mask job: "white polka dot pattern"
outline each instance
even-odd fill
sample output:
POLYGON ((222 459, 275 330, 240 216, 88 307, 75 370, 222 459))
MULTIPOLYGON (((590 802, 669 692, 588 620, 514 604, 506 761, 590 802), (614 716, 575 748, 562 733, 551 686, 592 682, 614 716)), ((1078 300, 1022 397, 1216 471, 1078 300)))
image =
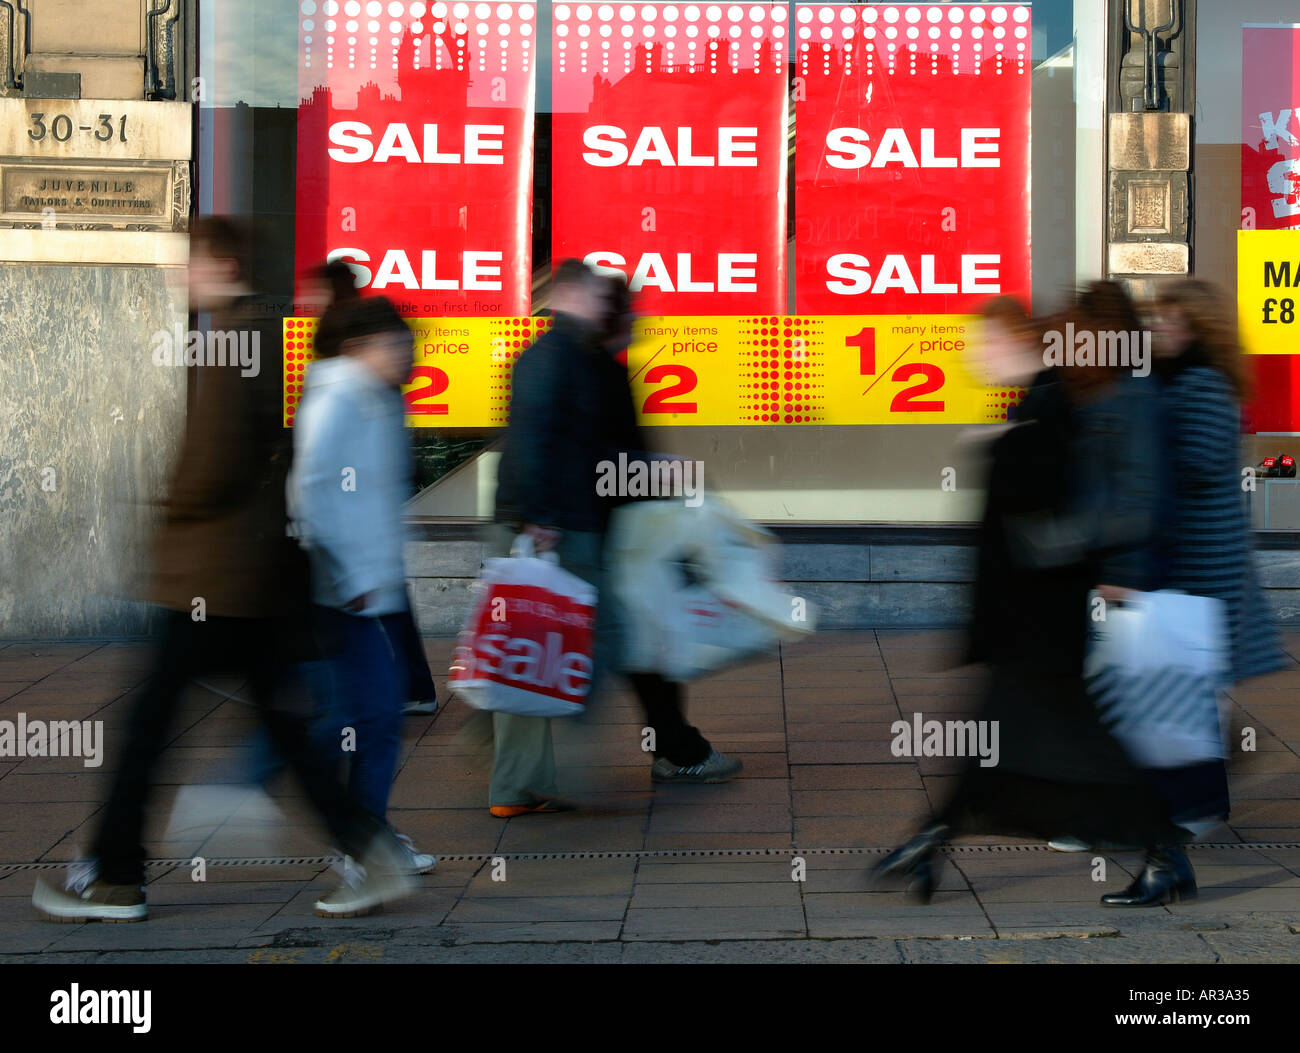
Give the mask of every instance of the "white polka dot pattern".
POLYGON ((784 71, 789 52, 786 4, 706 5, 691 4, 601 5, 595 6, 560 3, 553 7, 553 57, 556 73, 576 72, 622 75, 637 69, 694 73, 751 73, 784 71))
POLYGON ((363 24, 347 16, 360 15, 364 7, 356 0, 300 0, 303 70, 329 70, 332 85, 349 70, 362 83, 368 73, 426 69, 478 72, 529 72, 534 64, 536 12, 534 3, 474 3, 415 0, 368 1, 363 12, 371 18, 363 24), (365 31, 363 38, 353 35, 365 31))
POLYGON ((837 5, 811 4, 796 6, 794 33, 799 74, 838 75, 841 65, 846 73, 860 63, 869 74, 879 71, 891 75, 938 74, 939 70, 966 75, 1026 75, 1031 70, 1028 44, 1031 10, 1024 4, 837 5))

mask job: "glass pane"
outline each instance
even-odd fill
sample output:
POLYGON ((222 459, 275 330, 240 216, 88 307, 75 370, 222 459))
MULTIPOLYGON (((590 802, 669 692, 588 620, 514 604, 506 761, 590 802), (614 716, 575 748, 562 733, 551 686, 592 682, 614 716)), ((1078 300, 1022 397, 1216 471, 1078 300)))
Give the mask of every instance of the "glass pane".
MULTIPOLYGON (((1260 465, 1265 458, 1300 455, 1300 323, 1293 314, 1300 278, 1300 211, 1293 188, 1300 186, 1300 126, 1295 123, 1294 106, 1300 84, 1300 12, 1292 0, 1247 0, 1229 5, 1198 4, 1195 132, 1194 269, 1197 276, 1227 289, 1238 289, 1245 346, 1273 353, 1253 355, 1256 396, 1248 410, 1245 454, 1250 464, 1260 465), (1296 274, 1288 280, 1281 265, 1288 263, 1296 274), (1276 265, 1273 273, 1263 273, 1266 260, 1276 265)), ((1300 529, 1300 483, 1291 478, 1265 478, 1249 498, 1256 528, 1300 529)))
MULTIPOLYGON (((663 450, 706 462, 709 487, 760 520, 810 522, 967 522, 979 512, 978 469, 961 438, 965 425, 806 425, 790 427, 742 425, 653 428, 651 434, 663 450), (956 491, 939 486, 946 468, 956 471, 956 491)), ((319 56, 328 0, 271 4, 250 0, 201 4, 200 71, 207 85, 202 103, 199 193, 203 212, 251 212, 259 221, 258 281, 287 315, 294 313, 294 280, 300 39, 309 35, 319 56)), ((1032 90, 1030 212, 1034 310, 1049 311, 1079 282, 1101 275, 1104 208, 1103 128, 1104 4, 1043 0, 1032 5, 1032 27, 1025 39, 1032 90)), ((490 428, 415 429, 422 486, 432 486, 413 507, 422 514, 458 517, 490 514, 492 456, 474 459, 498 434, 490 428), (436 486, 437 479, 456 468, 483 477, 473 485, 436 486)), ((551 249, 553 200, 581 198, 584 188, 553 183, 552 116, 556 60, 551 47, 554 10, 548 0, 536 4, 535 57, 536 85, 532 198, 532 313, 545 312, 551 249)), ((794 155, 790 155, 786 198, 787 314, 795 312, 796 210, 794 155)), ((411 177, 394 168, 387 191, 415 203, 437 190, 427 176, 411 177)), ((568 24, 589 27, 592 43, 600 39, 601 5, 570 5, 568 24)), ((357 50, 365 57, 368 4, 358 4, 357 50)), ((402 4, 402 19, 409 24, 416 6, 427 8, 423 21, 432 21, 435 4, 402 4)), ((348 12, 340 3, 337 47, 342 50, 348 12)), ((388 5, 383 3, 376 38, 387 39, 388 5)), ((785 26, 795 27, 796 4, 789 4, 785 26)), ((919 5, 921 11, 942 7, 944 19, 956 5, 919 5)), ((793 84, 798 60, 793 48, 788 80, 793 84)), ((1011 11, 1011 4, 961 5, 1011 11)), ((992 44, 994 21, 982 21, 992 44)), ((796 126, 791 105, 791 151, 796 126)), ((924 14, 916 28, 929 32, 924 14)))

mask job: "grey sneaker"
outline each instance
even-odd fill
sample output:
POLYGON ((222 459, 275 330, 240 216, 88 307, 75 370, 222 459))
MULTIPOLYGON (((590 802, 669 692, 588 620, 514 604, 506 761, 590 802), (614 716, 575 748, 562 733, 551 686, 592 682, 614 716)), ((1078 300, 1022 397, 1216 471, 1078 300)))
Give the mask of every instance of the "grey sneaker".
POLYGON ((704 761, 692 766, 679 766, 674 764, 665 757, 657 758, 652 768, 652 781, 660 783, 721 783, 730 780, 742 770, 744 764, 739 759, 728 757, 714 749, 704 761))
POLYGON ((1048 841, 1048 847, 1055 851, 1068 853, 1073 852, 1087 852, 1091 847, 1087 842, 1072 836, 1065 836, 1048 841))
POLYGON ((32 896, 32 905, 46 920, 65 923, 89 921, 120 922, 135 922, 147 919, 147 910, 144 891, 141 886, 110 884, 95 878, 74 885, 65 890, 53 888, 38 878, 32 896))
POLYGON ((410 894, 417 886, 410 861, 403 847, 392 834, 380 834, 375 837, 359 861, 350 866, 345 863, 343 885, 317 900, 314 913, 323 917, 355 917, 369 914, 379 906, 410 894))
POLYGON ((434 698, 408 701, 403 708, 403 715, 427 715, 435 713, 438 707, 438 701, 435 696, 434 698))

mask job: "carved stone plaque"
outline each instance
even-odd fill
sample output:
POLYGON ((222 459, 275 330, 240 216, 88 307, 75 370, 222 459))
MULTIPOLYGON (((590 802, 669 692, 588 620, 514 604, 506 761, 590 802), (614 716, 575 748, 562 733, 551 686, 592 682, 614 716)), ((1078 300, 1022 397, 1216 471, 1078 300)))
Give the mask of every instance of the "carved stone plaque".
POLYGON ((1159 234, 1166 235, 1171 233, 1170 210, 1170 184, 1168 180, 1134 180, 1129 183, 1128 217, 1129 221, 1128 234, 1159 234))
POLYGON ((168 166, 149 168, 132 167, 96 168, 68 165, 51 167, 9 163, 0 165, 0 208, 5 218, 35 215, 57 224, 72 217, 93 217, 130 223, 150 222, 155 225, 170 227, 172 168, 168 166))

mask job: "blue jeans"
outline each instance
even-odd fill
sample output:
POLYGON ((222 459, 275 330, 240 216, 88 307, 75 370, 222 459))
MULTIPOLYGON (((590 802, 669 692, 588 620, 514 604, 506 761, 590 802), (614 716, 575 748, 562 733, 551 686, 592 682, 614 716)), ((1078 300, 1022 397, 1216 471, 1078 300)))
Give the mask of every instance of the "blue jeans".
MULTIPOLYGON (((317 755, 327 759, 338 759, 338 727, 345 722, 339 719, 339 703, 334 674, 328 660, 315 660, 286 666, 285 681, 290 691, 305 692, 310 701, 312 714, 307 724, 311 748, 317 755)), ((264 728, 260 728, 249 741, 247 758, 243 771, 243 782, 264 787, 283 771, 286 763, 273 744, 270 736, 264 728)))
MULTIPOLYGON (((398 644, 401 614, 364 617, 322 607, 313 608, 316 626, 327 656, 324 661, 299 664, 294 670, 305 682, 315 706, 310 730, 313 747, 326 759, 348 761, 348 796, 373 816, 384 820, 401 740, 403 706, 407 698, 406 661, 398 644)), ((255 739, 248 767, 248 780, 261 784, 269 782, 284 765, 264 732, 255 739)))
POLYGON ((384 819, 401 741, 402 709, 407 698, 406 663, 393 632, 393 621, 399 616, 366 617, 326 608, 315 609, 327 642, 330 668, 337 708, 321 729, 321 739, 350 762, 348 789, 352 799, 380 820, 384 819))

